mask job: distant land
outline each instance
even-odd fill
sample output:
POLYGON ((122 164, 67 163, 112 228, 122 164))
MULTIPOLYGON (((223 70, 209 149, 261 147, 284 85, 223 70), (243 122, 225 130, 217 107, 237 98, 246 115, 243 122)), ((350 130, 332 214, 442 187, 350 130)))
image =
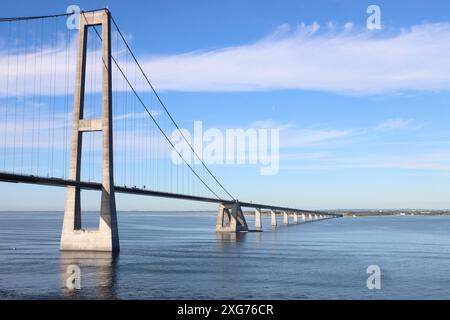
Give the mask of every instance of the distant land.
POLYGON ((450 209, 397 209, 349 209, 347 210, 341 209, 337 210, 328 210, 325 212, 333 213, 342 214, 346 217, 371 216, 388 216, 392 215, 397 216, 431 216, 450 215, 450 209))
MULTIPOLYGON (((346 217, 355 217, 378 216, 431 216, 450 215, 450 209, 329 209, 327 210, 318 210, 317 212, 320 214, 340 214, 346 217)), ((254 215, 255 212, 252 210, 246 210, 243 212, 247 215, 254 215)), ((270 215, 270 211, 266 210, 262 210, 262 215, 270 215)), ((208 211, 209 213, 212 211, 208 211)))

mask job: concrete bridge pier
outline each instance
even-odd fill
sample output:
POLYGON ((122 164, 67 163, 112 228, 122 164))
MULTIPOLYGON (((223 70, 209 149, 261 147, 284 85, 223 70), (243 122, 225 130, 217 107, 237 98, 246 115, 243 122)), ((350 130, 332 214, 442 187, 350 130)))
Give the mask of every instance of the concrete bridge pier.
POLYGON ((273 210, 271 210, 271 225, 272 227, 276 227, 277 225, 276 212, 273 210))
POLYGON ((248 231, 248 227, 239 202, 232 203, 221 203, 219 206, 217 218, 216 223, 216 232, 232 232, 236 233, 239 232, 248 231))
POLYGON ((283 221, 285 225, 289 225, 289 216, 287 212, 285 211, 283 211, 283 221))
POLYGON ((314 214, 314 220, 317 221, 318 219, 318 215, 316 214, 314 214))
POLYGON ((255 229, 257 230, 261 230, 262 228, 261 211, 261 209, 257 209, 259 208, 255 209, 255 229))
POLYGON ((313 219, 312 214, 309 214, 308 217, 308 221, 312 222, 313 219))
POLYGON ((306 219, 305 214, 301 214, 301 222, 302 224, 306 222, 306 219))
POLYGON ((298 224, 298 215, 299 214, 295 213, 293 215, 293 222, 294 224, 298 224))

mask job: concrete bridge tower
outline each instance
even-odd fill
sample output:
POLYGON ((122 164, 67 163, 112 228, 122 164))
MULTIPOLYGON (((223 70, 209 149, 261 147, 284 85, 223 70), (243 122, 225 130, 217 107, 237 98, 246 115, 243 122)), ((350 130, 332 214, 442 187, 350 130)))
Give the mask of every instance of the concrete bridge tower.
POLYGON ((82 137, 84 132, 91 132, 98 131, 102 133, 103 162, 102 188, 101 195, 100 220, 98 230, 82 230, 81 215, 80 188, 73 186, 68 186, 60 246, 60 250, 85 251, 105 251, 114 252, 120 251, 116 211, 113 172, 112 109, 111 45, 111 21, 110 12, 106 9, 93 12, 80 13, 77 60, 74 99, 70 169, 70 180, 80 182, 81 172, 82 137), (84 102, 88 27, 101 26, 102 48, 102 114, 100 118, 94 119, 84 119, 84 102))

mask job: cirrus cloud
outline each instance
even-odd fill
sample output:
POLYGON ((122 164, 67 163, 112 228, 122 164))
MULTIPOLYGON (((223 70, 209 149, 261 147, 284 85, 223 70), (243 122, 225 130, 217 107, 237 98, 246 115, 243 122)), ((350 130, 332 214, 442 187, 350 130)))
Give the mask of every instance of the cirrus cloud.
POLYGON ((317 23, 310 25, 301 24, 293 31, 285 24, 271 35, 257 42, 205 52, 192 52, 183 54, 154 57, 144 59, 144 68, 151 76, 159 89, 179 91, 245 91, 297 89, 302 90, 313 90, 346 94, 380 94, 410 90, 431 91, 450 90, 450 61, 446 54, 450 49, 450 23, 420 24, 398 32, 386 31, 376 33, 367 30, 353 31, 348 25, 341 31, 329 27, 322 31, 317 23))
MULTIPOLYGON (((139 60, 158 90, 173 91, 211 91, 215 92, 293 90, 310 90, 355 95, 383 94, 407 91, 450 91, 450 59, 446 56, 450 49, 450 22, 423 24, 413 26, 398 31, 386 30, 378 31, 358 30, 349 22, 338 28, 333 22, 323 27, 316 22, 310 25, 302 24, 293 29, 286 23, 260 41, 206 51, 196 51, 179 54, 140 56, 139 60)), ((58 42, 55 54, 48 45, 38 49, 19 50, 13 46, 10 57, 5 50, 0 51, 0 96, 5 96, 7 88, 14 93, 17 76, 21 85, 18 94, 29 95, 36 92, 36 79, 45 85, 37 91, 42 94, 64 94, 73 87, 74 63, 67 64, 67 58, 75 59, 76 38, 72 38, 71 43, 58 42), (8 62, 20 62, 17 68, 8 68, 8 62), (55 71, 57 81, 51 79, 55 71), (37 59, 38 69, 34 66, 37 59)), ((134 66, 128 65, 123 52, 116 52, 116 59, 123 70, 133 70, 134 66)), ((115 89, 119 91, 128 90, 118 71, 114 70, 115 89)), ((139 92, 151 91, 145 82, 138 79, 135 87, 139 92)))

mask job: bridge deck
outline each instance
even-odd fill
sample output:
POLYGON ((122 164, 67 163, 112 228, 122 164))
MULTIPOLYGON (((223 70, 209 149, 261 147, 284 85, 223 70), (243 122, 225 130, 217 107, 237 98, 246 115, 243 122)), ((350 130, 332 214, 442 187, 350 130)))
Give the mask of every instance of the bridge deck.
MULTIPOLYGON (((62 187, 73 186, 83 189, 92 190, 102 190, 102 184, 98 182, 87 182, 70 180, 50 177, 32 176, 9 173, 0 172, 0 181, 14 183, 21 183, 43 185, 62 187)), ((115 192, 119 193, 141 195, 194 201, 217 203, 232 203, 232 201, 223 199, 196 196, 164 192, 138 188, 134 187, 119 186, 115 186, 115 192)), ((293 211, 303 213, 317 213, 317 211, 306 210, 302 209, 276 206, 249 202, 243 202, 239 201, 241 207, 253 208, 284 211, 293 211)), ((336 214, 326 213, 331 216, 339 217, 342 215, 336 214)))

